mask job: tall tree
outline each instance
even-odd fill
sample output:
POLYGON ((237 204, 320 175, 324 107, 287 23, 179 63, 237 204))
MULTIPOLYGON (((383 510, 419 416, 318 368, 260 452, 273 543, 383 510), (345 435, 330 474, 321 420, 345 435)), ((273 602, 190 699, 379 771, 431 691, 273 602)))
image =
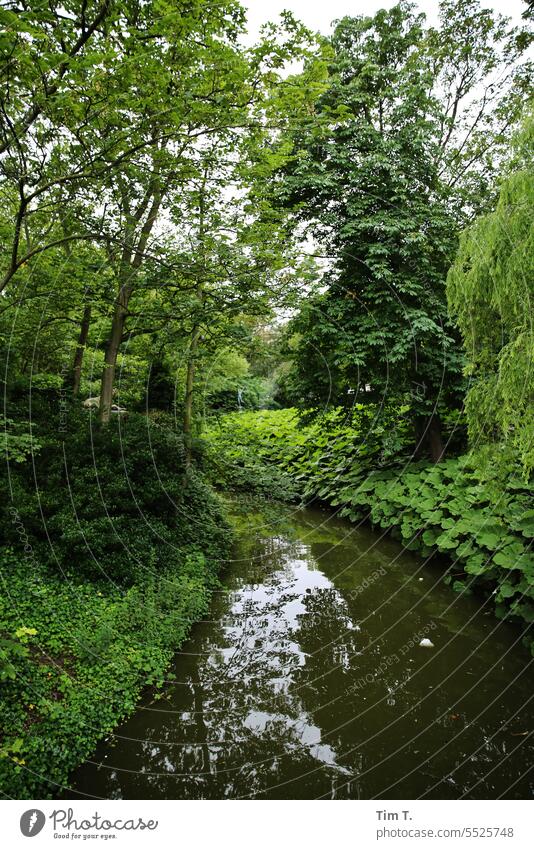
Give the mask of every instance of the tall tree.
POLYGON ((515 140, 515 155, 501 184, 498 202, 495 211, 481 217, 462 234, 458 253, 446 281, 451 310, 458 322, 464 338, 468 363, 467 368, 471 383, 466 402, 469 430, 473 447, 487 443, 505 444, 517 451, 527 475, 534 469, 534 228, 534 176, 532 172, 534 153, 534 116, 531 112, 515 140))
POLYGON ((377 401, 410 401, 417 443, 426 444, 435 461, 443 455, 439 406, 459 399, 462 386, 460 345, 447 313, 445 278, 455 248, 459 224, 483 204, 490 192, 495 158, 525 96, 525 74, 517 65, 523 46, 505 22, 480 9, 474 0, 446 1, 442 3, 440 31, 425 26, 425 19, 404 2, 372 17, 346 18, 339 22, 331 39, 330 81, 315 110, 294 138, 294 154, 280 198, 292 205, 332 264, 323 281, 328 290, 309 303, 296 323, 301 336, 296 362, 303 394, 309 404, 338 403, 350 392, 367 387, 361 398, 377 401))
MULTIPOLYGON (((114 67, 113 84, 118 85, 125 98, 124 109, 131 127, 126 144, 137 147, 139 154, 123 162, 120 169, 109 169, 102 191, 103 215, 92 217, 108 247, 109 258, 117 281, 117 292, 106 350, 100 397, 100 418, 105 424, 110 418, 116 361, 123 338, 130 302, 144 262, 159 240, 152 237, 158 222, 169 206, 172 196, 194 171, 195 151, 202 138, 225 132, 230 127, 246 123, 246 108, 251 95, 250 69, 235 42, 244 16, 240 8, 233 0, 216 5, 199 0, 186 8, 173 2, 167 15, 161 16, 158 3, 136 4, 125 17, 125 24, 119 35, 121 47, 118 53, 124 61, 114 67)), ((113 114, 93 126, 99 146, 110 130, 109 121, 113 114)))
MULTIPOLYGON (((12 2, 8 0, 0 11, 3 32, 0 41, 0 172, 2 201, 11 211, 14 226, 2 234, 1 291, 29 261, 60 243, 68 243, 75 234, 69 231, 68 222, 72 221, 76 194, 84 183, 95 178, 103 166, 99 150, 84 142, 84 129, 104 107, 100 82, 111 51, 112 39, 108 28, 118 24, 119 6, 114 0, 69 0, 65 3, 12 2)), ((105 108, 111 110, 115 94, 107 92, 105 108)), ((109 152, 116 139, 117 131, 107 142, 109 152)), ((90 238, 90 233, 75 233, 80 238, 90 238)))
MULTIPOLYGON (((209 165, 210 172, 220 166, 219 182, 224 176, 224 156, 231 158, 235 169, 240 165, 235 151, 248 151, 242 168, 253 168, 270 127, 266 109, 273 88, 280 88, 278 69, 300 50, 299 44, 308 33, 286 15, 281 30, 272 29, 252 50, 243 50, 236 41, 244 20, 242 8, 233 0, 215 6, 205 0, 198 0, 185 17, 161 20, 157 5, 145 4, 130 22, 123 49, 129 60, 124 90, 134 82, 135 98, 128 98, 128 120, 134 123, 127 140, 128 150, 138 138, 139 156, 124 159, 119 169, 110 168, 107 177, 100 181, 102 214, 93 215, 94 227, 108 247, 109 259, 117 281, 117 296, 107 343, 100 398, 100 418, 103 423, 109 421, 118 351, 125 336, 132 297, 141 278, 144 262, 157 256, 159 244, 174 237, 170 214, 181 198, 205 173, 204 163, 218 151, 216 160, 209 165), (146 31, 162 45, 156 54, 146 31)), ((197 245, 200 257, 193 258, 192 267, 202 272, 203 235, 197 245)), ((111 131, 106 121, 95 129, 100 141, 111 131)), ((203 282, 201 278, 196 281, 197 301, 202 302, 203 282)), ((116 70, 120 81, 123 74, 122 65, 116 70)), ((198 344, 197 329, 193 348, 198 344)))
POLYGON ((35 143, 36 123, 42 130, 54 123, 58 108, 64 109, 65 101, 81 93, 81 88, 89 63, 94 62, 95 54, 111 23, 117 20, 118 4, 112 0, 69 0, 59 3, 12 2, 7 0, 0 10, 0 20, 3 32, 0 48, 0 111, 2 118, 0 125, 0 154, 27 144, 28 136, 35 143))
POLYGON ((199 152, 198 175, 176 199, 173 214, 176 226, 180 230, 182 254, 178 256, 184 282, 184 294, 174 318, 180 317, 180 329, 187 334, 183 420, 187 465, 191 466, 191 449, 196 374, 200 365, 231 342, 242 315, 270 315, 274 305, 287 303, 295 289, 297 277, 297 263, 285 215, 257 202, 258 182, 266 183, 252 172, 257 155, 257 136, 229 134, 224 143, 211 143, 199 152))

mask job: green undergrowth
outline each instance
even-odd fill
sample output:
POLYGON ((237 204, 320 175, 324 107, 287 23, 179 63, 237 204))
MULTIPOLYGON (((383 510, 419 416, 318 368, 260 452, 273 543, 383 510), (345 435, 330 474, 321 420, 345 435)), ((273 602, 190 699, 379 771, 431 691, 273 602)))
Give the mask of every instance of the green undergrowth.
POLYGON ((56 797, 68 783, 69 772, 91 754, 97 743, 133 711, 146 685, 160 690, 174 652, 183 644, 192 624, 205 614, 221 561, 227 556, 233 538, 221 503, 199 473, 185 473, 182 440, 167 427, 136 414, 101 429, 91 416, 71 411, 66 431, 59 439, 51 418, 41 415, 33 426, 40 445, 31 462, 11 464, 2 531, 4 545, 0 566, 0 791, 14 798, 56 797))
POLYGON ((2 564, 3 581, 0 614, 3 636, 0 642, 0 718, 4 732, 0 748, 0 787, 5 794, 16 798, 39 798, 58 795, 68 782, 69 772, 91 754, 97 742, 133 711, 144 687, 151 685, 158 690, 164 683, 165 671, 195 621, 205 613, 214 581, 213 568, 199 555, 185 558, 181 569, 148 576, 125 590, 115 589, 107 583, 81 582, 69 571, 63 578, 29 567, 15 552, 5 551, 2 564))
POLYGON ((210 478, 217 487, 232 491, 252 492, 279 500, 298 500, 303 492, 305 477, 314 469, 323 483, 336 478, 340 464, 345 464, 349 456, 353 467, 364 469, 397 458, 404 452, 408 457, 409 429, 403 416, 388 414, 382 410, 378 416, 374 409, 358 406, 350 413, 343 411, 333 411, 310 423, 304 425, 295 409, 252 411, 230 414, 209 423, 205 430, 206 456, 210 478))
POLYGON ((465 455, 435 464, 411 461, 404 451, 408 441, 401 425, 391 431, 369 428, 369 413, 348 423, 340 414, 332 413, 305 426, 294 409, 227 415, 221 425, 211 425, 206 432, 208 458, 215 483, 231 487, 236 481, 239 489, 245 489, 248 477, 251 489, 262 492, 255 482, 265 479, 278 481, 277 490, 308 503, 317 499, 337 509, 339 515, 355 522, 369 521, 375 526, 389 531, 407 547, 429 557, 437 553, 447 555, 449 567, 444 579, 460 592, 479 591, 493 596, 496 614, 502 618, 517 618, 530 625, 534 620, 534 579, 532 486, 522 477, 519 464, 501 454, 498 465, 479 455, 465 455))

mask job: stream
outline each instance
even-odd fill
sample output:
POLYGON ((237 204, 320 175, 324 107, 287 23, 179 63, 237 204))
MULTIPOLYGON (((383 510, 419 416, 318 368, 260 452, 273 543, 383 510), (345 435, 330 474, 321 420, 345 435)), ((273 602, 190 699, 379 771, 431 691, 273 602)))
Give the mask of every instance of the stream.
POLYGON ((494 618, 491 602, 453 591, 442 582, 443 564, 427 564, 392 539, 337 519, 321 509, 277 507, 250 501, 233 504, 239 540, 234 559, 226 566, 206 620, 197 624, 175 659, 162 699, 148 691, 133 716, 97 747, 91 759, 74 772, 68 797, 126 799, 272 798, 299 799, 531 798, 533 793, 534 670, 529 652, 522 646, 520 628, 494 618), (421 640, 430 640, 434 647, 420 647, 421 640))

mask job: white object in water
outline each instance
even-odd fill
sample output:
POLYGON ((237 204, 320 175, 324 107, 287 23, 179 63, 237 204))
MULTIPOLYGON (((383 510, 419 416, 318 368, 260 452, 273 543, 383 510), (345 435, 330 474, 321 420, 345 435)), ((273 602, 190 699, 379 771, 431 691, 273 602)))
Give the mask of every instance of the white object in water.
POLYGON ((428 638, 424 638, 420 641, 419 645, 420 647, 433 648, 434 644, 428 638))

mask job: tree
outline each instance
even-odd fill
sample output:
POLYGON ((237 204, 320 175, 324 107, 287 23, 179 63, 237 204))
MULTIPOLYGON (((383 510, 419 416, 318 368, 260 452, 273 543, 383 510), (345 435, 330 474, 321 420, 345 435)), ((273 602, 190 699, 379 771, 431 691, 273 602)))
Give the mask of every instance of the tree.
MULTIPOLYGON (((112 0, 70 0, 66 3, 13 3, 8 0, 0 11, 0 18, 4 27, 0 47, 0 173, 2 180, 2 202, 11 208, 13 226, 1 234, 3 247, 1 291, 29 261, 59 244, 65 244, 76 238, 89 239, 92 234, 70 230, 77 195, 81 187, 97 177, 104 166, 99 149, 86 143, 86 128, 104 108, 111 112, 118 93, 105 91, 105 107, 102 98, 102 81, 112 53, 109 27, 118 25, 121 6, 112 0)), ((117 124, 116 132, 106 139, 108 157, 122 128, 117 124)))
POLYGON ((440 409, 443 404, 457 404, 462 393, 461 356, 458 337, 446 311, 445 278, 455 250, 459 223, 486 201, 497 155, 522 100, 524 74, 516 66, 522 48, 504 23, 470 0, 459 3, 442 2, 440 32, 425 27, 425 19, 404 2, 373 17, 345 18, 339 22, 331 39, 330 83, 313 113, 294 136, 293 158, 280 194, 281 202, 292 205, 332 265, 323 278, 327 290, 309 302, 294 326, 301 336, 295 361, 303 396, 308 404, 341 403, 349 391, 371 401, 404 403, 409 397, 418 449, 425 443, 434 460, 439 460, 444 450, 441 436, 440 409))
MULTIPOLYGON (((109 260, 117 281, 117 293, 106 349, 100 396, 100 420, 109 421, 117 357, 123 338, 130 302, 144 262, 154 247, 153 232, 160 217, 169 206, 172 196, 195 173, 194 154, 202 136, 214 136, 246 122, 246 110, 251 94, 248 64, 234 43, 242 20, 241 10, 233 0, 214 6, 203 1, 188 6, 187 15, 178 14, 183 10, 174 4, 170 14, 162 17, 158 4, 150 3, 132 9, 122 33, 120 55, 127 58, 127 63, 114 69, 114 81, 124 94, 128 92, 125 109, 132 127, 127 140, 128 147, 136 146, 140 154, 123 162, 120 170, 110 169, 103 187, 104 214, 99 220, 100 235, 107 243, 109 260), (154 42, 160 46, 156 52, 153 48, 154 42), (135 96, 129 97, 132 86, 135 96)), ((99 143, 108 135, 110 127, 107 119, 92 129, 99 143)))
POLYGON ((459 250, 447 279, 447 290, 450 307, 464 337, 470 386, 466 401, 469 431, 473 447, 486 443, 495 443, 511 447, 518 453, 526 475, 534 469, 534 232, 532 226, 534 211, 534 176, 531 168, 534 151, 534 117, 531 111, 514 141, 515 154, 501 184, 498 202, 494 211, 477 219, 461 236, 459 250))
POLYGON ((177 200, 173 209, 176 226, 180 228, 182 254, 178 256, 185 283, 181 305, 178 309, 180 332, 188 336, 184 354, 185 378, 183 421, 187 466, 191 466, 191 452, 196 374, 200 365, 236 342, 241 316, 264 316, 272 314, 273 304, 287 302, 296 282, 292 241, 285 225, 286 216, 270 208, 268 204, 256 204, 259 177, 251 174, 249 170, 257 156, 257 134, 235 137, 231 134, 225 142, 209 143, 199 154, 198 177, 192 180, 177 200))
MULTIPOLYGON (((100 398, 100 418, 103 423, 109 421, 117 355, 124 336, 131 300, 146 259, 154 260, 158 243, 173 236, 172 226, 164 234, 158 223, 168 218, 176 197, 185 192, 190 182, 202 177, 204 152, 216 146, 226 150, 231 139, 240 151, 246 144, 257 151, 268 128, 263 105, 280 79, 277 70, 299 52, 299 43, 308 34, 286 14, 281 29, 272 28, 256 47, 247 52, 236 43, 244 21, 243 9, 233 0, 220 4, 199 0, 192 5, 187 3, 187 15, 160 16, 158 3, 146 3, 127 19, 120 53, 128 57, 127 71, 119 64, 115 72, 121 82, 121 90, 128 91, 127 118, 132 127, 128 133, 127 148, 135 147, 141 153, 123 160, 120 169, 109 168, 101 189, 100 202, 105 204, 105 215, 93 217, 101 238, 108 245, 109 259, 117 280, 117 296, 107 343, 100 398), (153 41, 158 42, 159 50, 154 52, 153 41), (133 100, 129 96, 132 85, 135 93, 133 100)), ((99 146, 113 129, 115 118, 112 123, 94 124, 99 146)), ((202 289, 202 280, 197 280, 197 299, 202 289)), ((93 191, 93 208, 99 207, 93 191)))
POLYGON ((72 252, 67 244, 43 253, 30 265, 20 270, 16 286, 9 287, 1 297, 0 316, 0 351, 8 392, 17 391, 42 381, 46 375, 50 385, 74 394, 79 392, 84 354, 88 344, 91 319, 96 322, 106 310, 110 294, 110 277, 104 253, 93 245, 83 241, 72 252))
POLYGON ((89 63, 94 61, 95 42, 100 42, 112 20, 116 20, 118 4, 110 0, 68 0, 68 2, 43 4, 6 2, 0 12, 3 31, 1 47, 2 59, 0 70, 0 110, 3 118, 0 128, 0 155, 13 148, 18 148, 35 128, 37 121, 44 126, 60 102, 80 91, 80 86, 89 63))
MULTIPOLYGON (((173 231, 169 224, 174 199, 198 177, 205 144, 243 146, 243 137, 253 140, 258 152, 273 115, 266 112, 264 102, 280 84, 279 69, 294 56, 307 32, 286 13, 281 29, 269 25, 262 41, 247 51, 236 42, 244 22, 244 12, 236 0, 215 4, 202 0, 140 3, 136 0, 89 2, 70 1, 65 5, 26 3, 22 10, 8 2, 5 14, 7 33, 0 46, 4 56, 5 91, 1 95, 0 171, 7 227, 2 220, 2 289, 18 279, 27 299, 26 282, 45 253, 55 258, 58 247, 75 255, 83 243, 104 248, 115 285, 110 328, 106 341, 100 396, 100 419, 109 421, 117 360, 122 343, 131 336, 139 305, 135 301, 153 306, 163 298, 147 299, 149 284, 158 276, 153 267, 169 272, 165 257, 173 231)), ((79 390, 83 354, 88 338, 92 306, 89 290, 80 314, 74 364, 73 393, 79 390)), ((177 292, 176 277, 188 278, 186 287, 198 285, 184 271, 168 274, 171 307, 177 292)), ((17 291, 9 301, 18 304, 17 291)))

